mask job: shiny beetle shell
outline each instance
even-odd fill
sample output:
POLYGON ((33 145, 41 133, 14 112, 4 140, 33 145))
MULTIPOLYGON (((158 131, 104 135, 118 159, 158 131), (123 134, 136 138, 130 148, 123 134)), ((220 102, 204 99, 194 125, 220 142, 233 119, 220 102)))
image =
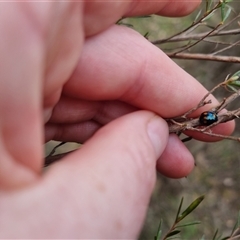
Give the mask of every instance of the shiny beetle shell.
POLYGON ((200 124, 205 126, 209 126, 209 125, 213 124, 213 123, 218 121, 218 117, 216 113, 212 111, 208 111, 204 112, 200 115, 199 120, 200 124))

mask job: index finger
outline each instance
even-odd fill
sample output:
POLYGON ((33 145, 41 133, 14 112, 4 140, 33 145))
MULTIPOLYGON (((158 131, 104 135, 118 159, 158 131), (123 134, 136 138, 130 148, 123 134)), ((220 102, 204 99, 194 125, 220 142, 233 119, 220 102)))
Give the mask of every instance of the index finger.
MULTIPOLYGON (((69 96, 83 99, 99 101, 104 100, 120 100, 127 103, 142 109, 146 109, 155 112, 164 118, 169 118, 179 116, 197 105, 207 91, 199 82, 187 73, 169 58, 159 49, 153 45, 138 33, 128 28, 120 26, 114 26, 99 34, 87 39, 84 46, 81 57, 73 74, 63 89, 64 94, 69 96)), ((229 133, 232 131, 233 123, 224 124, 224 132, 229 133)), ((209 108, 217 104, 216 99, 211 95, 212 104, 207 106, 209 108)))
MULTIPOLYGON (((155 112, 165 118, 175 117, 180 115, 196 105, 208 91, 196 80, 165 55, 162 51, 147 41, 144 37, 128 28, 117 26, 113 26, 108 30, 88 39, 85 43, 80 60, 73 74, 64 87, 64 94, 78 98, 90 100, 120 100, 137 107, 147 109, 155 112)), ((215 99, 211 97, 213 102, 216 103, 215 99)))

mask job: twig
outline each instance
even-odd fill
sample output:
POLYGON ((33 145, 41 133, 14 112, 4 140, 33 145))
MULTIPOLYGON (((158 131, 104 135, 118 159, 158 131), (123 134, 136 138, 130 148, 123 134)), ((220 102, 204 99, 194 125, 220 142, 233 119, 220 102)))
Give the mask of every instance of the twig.
POLYGON ((182 50, 174 52, 173 55, 177 55, 177 54, 182 52, 196 45, 200 42, 206 38, 219 27, 223 24, 221 23, 217 25, 214 29, 210 31, 204 36, 195 42, 191 44, 185 48, 182 49, 182 50))
POLYGON ((200 19, 195 22, 193 22, 190 26, 179 32, 169 37, 162 40, 151 42, 154 44, 159 44, 159 42, 163 43, 168 42, 177 37, 178 36, 182 35, 187 32, 193 28, 196 28, 197 25, 202 24, 202 23, 206 17, 216 10, 221 4, 220 0, 212 9, 203 15, 200 19))
POLYGON ((188 59, 203 60, 214 61, 223 62, 236 63, 240 63, 240 57, 230 56, 216 56, 211 54, 207 54, 191 53, 177 53, 179 54, 171 53, 166 53, 170 58, 183 59, 188 59))
POLYGON ((202 33, 187 35, 180 36, 176 36, 168 40, 167 39, 168 38, 154 41, 150 42, 155 45, 158 45, 166 43, 174 42, 186 41, 195 40, 199 40, 201 39, 208 34, 208 39, 210 37, 222 36, 229 35, 236 35, 240 34, 240 29, 235 29, 223 31, 220 31, 216 29, 215 31, 212 31, 209 35, 209 31, 202 33), (167 40, 167 42, 165 41, 167 40))
POLYGON ((220 102, 218 107, 216 107, 216 112, 219 112, 223 109, 229 104, 234 101, 234 100, 240 96, 240 89, 238 90, 230 96, 227 98, 225 98, 220 102))
MULTIPOLYGON (((240 138, 239 137, 231 136, 227 136, 213 133, 209 130, 213 127, 221 123, 222 123, 233 120, 233 119, 240 118, 240 109, 237 109, 232 111, 228 111, 218 115, 218 120, 209 126, 205 126, 204 128, 198 118, 190 118, 188 117, 190 114, 206 104, 210 103, 210 100, 206 101, 207 98, 216 90, 221 87, 225 87, 225 86, 234 79, 230 78, 229 78, 212 88, 201 100, 196 107, 193 108, 184 114, 182 116, 171 119, 167 119, 167 121, 169 125, 169 132, 178 134, 183 132, 187 130, 188 131, 196 131, 214 137, 219 137, 225 139, 234 140, 239 142, 240 138)), ((217 106, 211 109, 211 111, 213 111, 217 114, 229 104, 234 101, 234 100, 240 96, 240 89, 239 89, 234 92, 228 97, 223 99, 217 106)))
POLYGON ((239 44, 240 42, 240 40, 226 47, 212 53, 212 55, 215 55, 221 52, 223 52, 239 44))

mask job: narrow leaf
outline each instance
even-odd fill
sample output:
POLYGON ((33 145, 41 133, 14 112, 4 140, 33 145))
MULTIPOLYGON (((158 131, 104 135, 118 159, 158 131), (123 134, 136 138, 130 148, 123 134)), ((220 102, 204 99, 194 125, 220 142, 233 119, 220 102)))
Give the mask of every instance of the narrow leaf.
POLYGON ((222 240, 226 240, 230 239, 231 236, 227 236, 221 239, 222 240))
POLYGON ((204 198, 204 195, 197 198, 197 199, 193 201, 181 215, 177 218, 177 222, 181 221, 181 220, 191 213, 196 207, 197 209, 197 206, 201 203, 204 198))
POLYGON ((239 77, 240 77, 240 70, 238 71, 231 76, 231 78, 236 76, 239 77))
POLYGON ((237 228, 237 226, 238 222, 236 222, 234 226, 230 235, 232 236, 234 233, 234 232, 237 228))
POLYGON ((224 21, 223 20, 225 17, 225 8, 226 4, 223 2, 222 1, 221 10, 221 18, 223 23, 224 21))
POLYGON ((234 226, 230 235, 232 236, 234 232, 238 227, 239 229, 240 223, 240 211, 238 214, 238 218, 235 224, 234 225, 234 226))
POLYGON ((174 228, 179 228, 188 226, 200 224, 202 222, 200 221, 193 221, 195 222, 191 222, 184 224, 178 225, 174 228))
POLYGON ((206 0, 206 12, 208 12, 210 7, 209 6, 209 1, 211 0, 206 0))
POLYGON ((235 86, 240 87, 240 81, 231 81, 231 83, 230 81, 228 85, 233 86, 235 86))
POLYGON ((198 240, 205 240, 205 236, 204 235, 201 237, 202 238, 198 240))
POLYGON ((206 0, 206 12, 210 11, 211 5, 212 7, 213 0, 206 0))
POLYGON ((158 230, 157 231, 157 235, 153 238, 156 240, 160 240, 160 239, 162 232, 161 228, 162 226, 162 218, 159 223, 158 230))
POLYGON ((166 238, 176 235, 182 231, 179 230, 175 230, 171 232, 166 235, 166 238))
POLYGON ((211 18, 215 13, 216 9, 215 10, 210 13, 209 13, 203 18, 201 22, 203 22, 211 18))
POLYGON ((240 212, 239 210, 237 222, 237 227, 240 227, 240 212))
POLYGON ((197 14, 193 22, 196 22, 200 15, 201 15, 202 11, 202 8, 197 14))
POLYGON ((176 224, 178 217, 179 219, 179 214, 181 210, 184 198, 182 197, 180 202, 178 210, 176 216, 175 222, 176 224))
POLYGON ((228 7, 228 9, 225 13, 225 15, 223 19, 222 18, 222 22, 225 22, 229 16, 232 10, 232 8, 228 7))
POLYGON ((230 78, 226 80, 226 86, 232 90, 235 91, 237 90, 233 87, 230 86, 240 87, 240 79, 239 81, 240 75, 240 71, 237 71, 237 72, 233 74, 230 78))
POLYGON ((149 32, 147 32, 144 34, 144 38, 148 39, 149 36, 149 32))
POLYGON ((229 84, 230 85, 226 85, 227 88, 226 89, 230 91, 231 93, 231 91, 236 92, 237 92, 237 89, 229 84))
POLYGON ((218 233, 218 229, 217 229, 214 234, 213 239, 214 240, 216 239, 218 233))

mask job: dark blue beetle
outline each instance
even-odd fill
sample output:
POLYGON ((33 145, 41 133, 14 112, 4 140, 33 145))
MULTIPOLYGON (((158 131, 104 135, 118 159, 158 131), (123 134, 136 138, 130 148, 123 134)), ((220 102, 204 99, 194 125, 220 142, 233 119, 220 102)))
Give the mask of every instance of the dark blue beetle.
POLYGON ((209 126, 209 125, 213 124, 213 123, 218 121, 218 117, 216 113, 212 111, 208 111, 204 112, 200 115, 199 120, 200 124, 205 126, 209 126))

